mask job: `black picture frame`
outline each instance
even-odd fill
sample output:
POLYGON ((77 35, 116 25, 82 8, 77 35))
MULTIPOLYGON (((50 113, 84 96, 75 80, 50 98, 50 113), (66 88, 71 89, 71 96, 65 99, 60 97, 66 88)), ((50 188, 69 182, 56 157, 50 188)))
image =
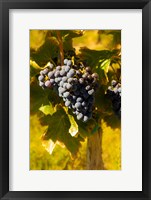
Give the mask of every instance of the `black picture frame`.
POLYGON ((4 0, 0 0, 0 45, 0 66, 0 77, 1 83, 0 88, 0 125, 0 198, 3 199, 42 199, 76 199, 81 200, 85 198, 94 199, 104 199, 108 200, 115 199, 144 200, 151 199, 151 129, 150 117, 151 113, 151 68, 150 63, 151 35, 151 0, 63 0, 4 0), (24 191, 20 192, 14 191, 9 191, 9 100, 9 76, 12 74, 9 74, 9 9, 49 9, 54 9, 122 9, 142 9, 142 35, 143 33, 142 42, 143 53, 142 56, 143 60, 142 64, 143 70, 142 78, 143 82, 142 89, 143 99, 142 121, 143 125, 142 134, 143 159, 142 167, 143 171, 142 184, 143 188, 142 191, 107 191, 109 192, 101 191, 90 191, 88 192, 84 191, 80 192, 76 191, 59 191, 55 192, 51 191, 43 192, 45 191, 24 191))

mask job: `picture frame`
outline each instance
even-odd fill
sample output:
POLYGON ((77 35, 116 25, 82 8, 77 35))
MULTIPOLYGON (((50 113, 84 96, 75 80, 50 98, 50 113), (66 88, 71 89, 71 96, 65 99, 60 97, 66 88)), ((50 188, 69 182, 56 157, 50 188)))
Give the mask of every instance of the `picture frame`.
POLYGON ((1 15, 0 22, 0 41, 1 45, 0 54, 0 61, 1 91, 0 89, 1 97, 0 103, 1 109, 0 116, 0 129, 1 127, 0 136, 0 196, 1 199, 62 199, 70 198, 71 199, 81 199, 85 198, 94 199, 98 198, 103 200, 104 199, 131 199, 151 199, 151 168, 150 170, 151 162, 150 158, 151 154, 151 137, 150 132, 151 128, 150 121, 150 115, 151 89, 150 91, 151 83, 149 77, 151 77, 150 62, 150 56, 149 56, 151 44, 150 45, 151 33, 151 14, 150 16, 151 8, 151 1, 149 0, 142 1, 142 0, 121 0, 84 0, 80 1, 76 0, 66 0, 62 1, 56 0, 44 0, 46 1, 38 0, 0 0, 0 11, 1 15), (143 98, 143 110, 142 114, 143 119, 142 121, 143 125, 142 134, 142 149, 143 147, 142 172, 143 175, 142 180, 142 191, 88 191, 45 191, 9 191, 9 120, 9 79, 11 75, 9 72, 9 9, 100 9, 142 9, 142 52, 143 64, 142 62, 143 70, 142 78, 143 80, 142 90, 143 98))

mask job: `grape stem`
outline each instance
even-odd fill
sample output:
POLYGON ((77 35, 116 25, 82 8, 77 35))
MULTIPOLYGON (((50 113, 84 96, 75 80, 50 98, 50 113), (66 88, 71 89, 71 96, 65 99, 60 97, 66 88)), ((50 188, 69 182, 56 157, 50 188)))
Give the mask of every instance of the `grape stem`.
POLYGON ((56 31, 57 35, 57 40, 58 38, 60 52, 61 64, 62 66, 64 63, 64 58, 63 45, 62 38, 60 32, 61 31, 56 31))

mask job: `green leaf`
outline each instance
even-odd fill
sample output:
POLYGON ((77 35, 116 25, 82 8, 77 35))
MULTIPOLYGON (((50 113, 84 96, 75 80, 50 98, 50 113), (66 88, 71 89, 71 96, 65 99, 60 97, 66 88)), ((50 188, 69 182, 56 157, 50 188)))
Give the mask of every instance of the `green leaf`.
POLYGON ((48 105, 42 106, 38 109, 46 115, 51 114, 49 115, 53 115, 56 111, 56 107, 54 107, 51 103, 48 105))
POLYGON ((37 75, 37 73, 38 75, 41 69, 39 65, 34 61, 30 60, 30 75, 31 79, 32 77, 37 75))
POLYGON ((101 51, 96 50, 92 50, 85 47, 84 47, 80 49, 80 55, 79 55, 82 61, 83 61, 87 64, 85 65, 88 65, 95 69, 97 65, 98 67, 100 60, 103 60, 110 59, 116 52, 108 50, 99 50, 101 51))
POLYGON ((35 81, 31 83, 30 88, 30 113, 32 114, 36 114, 36 112, 38 112, 40 107, 42 106, 49 105, 51 103, 53 107, 57 104, 60 103, 60 99, 58 95, 51 89, 42 89, 39 85, 38 81, 35 81))
POLYGON ((104 70, 107 74, 110 66, 110 64, 111 60, 109 59, 107 59, 103 62, 102 62, 100 66, 102 70, 104 70))
POLYGON ((31 50, 30 56, 32 60, 35 60, 37 64, 38 63, 41 66, 43 66, 50 61, 50 60, 55 58, 58 57, 59 53, 58 42, 55 38, 50 37, 45 40, 45 42, 37 51, 31 50))
POLYGON ((38 85, 38 80, 37 82, 33 82, 30 86, 30 113, 32 114, 36 114, 41 106, 44 105, 45 105, 49 104, 48 93, 49 95, 48 91, 44 90, 38 85))
POLYGON ((75 154, 78 150, 80 146, 80 141, 81 141, 80 137, 76 138, 71 136, 69 132, 70 124, 69 118, 68 117, 66 113, 62 107, 61 109, 56 112, 51 116, 49 115, 45 116, 40 120, 42 125, 47 125, 48 127, 44 135, 43 136, 43 140, 48 140, 50 139, 54 141, 52 142, 56 142, 57 140, 63 143, 72 154, 75 154))

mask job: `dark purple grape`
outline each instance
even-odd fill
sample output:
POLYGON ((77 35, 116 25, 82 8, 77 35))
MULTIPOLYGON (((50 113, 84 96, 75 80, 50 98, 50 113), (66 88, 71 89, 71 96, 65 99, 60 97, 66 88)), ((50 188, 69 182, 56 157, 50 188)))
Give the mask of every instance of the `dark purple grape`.
POLYGON ((55 71, 55 74, 54 75, 56 78, 60 76, 60 72, 59 71, 55 71))
POLYGON ((71 66, 72 65, 72 61, 70 60, 68 60, 67 63, 68 66, 71 66))
POLYGON ((54 68, 54 65, 51 63, 50 62, 49 68, 52 69, 54 68))
POLYGON ((92 76, 94 78, 98 79, 99 77, 97 73, 93 73, 92 76))
POLYGON ((57 72, 59 70, 61 70, 61 66, 57 66, 56 68, 57 72))
POLYGON ((90 84, 89 86, 88 84, 85 88, 86 90, 90 90, 91 88, 90 84))
POLYGON ((68 99, 65 103, 65 106, 68 106, 66 107, 70 106, 71 103, 68 99))
POLYGON ((65 72, 68 72, 70 70, 70 66, 65 66, 65 72))
POLYGON ((48 79, 45 83, 46 88, 47 87, 51 87, 52 84, 51 83, 48 79))
POLYGON ((82 102, 83 99, 80 97, 79 97, 75 100, 78 102, 82 102))
POLYGON ((66 88, 69 90, 72 88, 72 85, 68 83, 67 82, 66 88))
POLYGON ((80 84, 83 84, 84 82, 84 78, 80 78, 79 81, 80 84))
POLYGON ((50 78, 54 78, 54 71, 50 71, 48 74, 49 79, 50 78))
POLYGON ((81 113, 80 113, 77 115, 77 119, 80 120, 83 118, 83 114, 81 113))
POLYGON ((44 87, 45 86, 44 82, 41 82, 40 80, 39 85, 39 86, 44 87))
POLYGON ((78 101, 75 105, 76 108, 80 108, 81 107, 81 103, 79 102, 78 101))
POLYGON ((94 94, 94 89, 92 89, 88 91, 89 96, 90 95, 94 94))
POLYGON ((50 79, 51 84, 53 84, 55 81, 55 79, 50 79))
POLYGON ((62 81, 65 82, 69 79, 65 76, 63 78, 62 76, 62 81))
POLYGON ((86 67, 86 71, 89 72, 91 72, 91 68, 90 67, 86 67))
POLYGON ((66 65, 68 61, 68 59, 64 59, 64 64, 66 65))
POLYGON ((45 68, 43 71, 44 76, 45 75, 49 72, 48 68, 45 68))
POLYGON ((61 94, 65 92, 67 90, 64 88, 60 87, 58 88, 59 92, 60 94, 61 92, 61 94))
POLYGON ((83 118, 83 122, 87 122, 89 118, 87 117, 89 116, 84 116, 83 118))
POLYGON ((60 75, 63 76, 66 74, 65 70, 62 69, 60 72, 60 75))
POLYGON ((38 78, 39 82, 40 81, 44 80, 44 76, 42 75, 41 74, 38 78))
POLYGON ((63 95, 65 97, 67 97, 71 94, 69 92, 65 92, 63 95))

